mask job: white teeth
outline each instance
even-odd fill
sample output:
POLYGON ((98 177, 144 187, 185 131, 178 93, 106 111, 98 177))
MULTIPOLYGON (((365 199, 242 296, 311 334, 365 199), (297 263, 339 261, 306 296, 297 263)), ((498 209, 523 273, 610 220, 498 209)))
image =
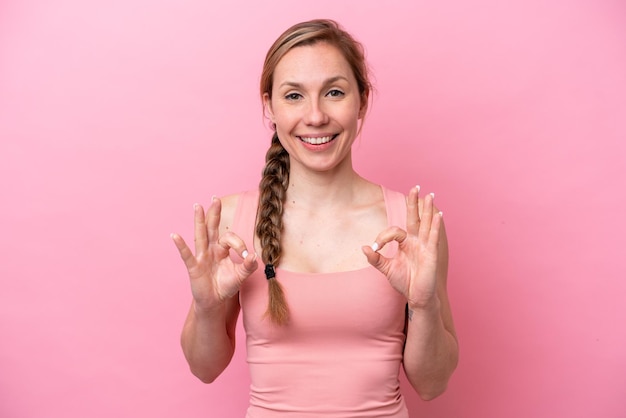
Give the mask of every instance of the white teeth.
POLYGON ((329 142, 330 142, 333 137, 334 136, 327 136, 325 137, 317 137, 313 138, 309 137, 299 137, 301 140, 309 144, 317 145, 322 144, 329 142))

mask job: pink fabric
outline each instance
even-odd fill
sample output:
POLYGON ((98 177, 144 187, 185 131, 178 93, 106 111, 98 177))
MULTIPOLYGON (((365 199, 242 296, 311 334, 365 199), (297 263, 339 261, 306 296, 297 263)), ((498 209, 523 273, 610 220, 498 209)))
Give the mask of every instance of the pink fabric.
MULTIPOLYGON (((277 276, 284 288, 291 312, 291 323, 284 327, 276 327, 263 317, 267 304, 267 286, 262 266, 242 285, 240 296, 247 339, 247 358, 251 374, 250 403, 247 418, 280 417, 409 417, 399 386, 398 376, 404 341, 405 299, 390 286, 386 278, 372 267, 351 271, 328 274, 298 273, 277 269, 277 276)), ((252 249, 253 229, 258 197, 258 192, 246 192, 240 199, 233 228, 246 242, 252 249)), ((404 195, 384 189, 389 225, 405 226, 406 221, 406 208, 404 195)), ((386 251, 395 251, 393 246, 386 251)))

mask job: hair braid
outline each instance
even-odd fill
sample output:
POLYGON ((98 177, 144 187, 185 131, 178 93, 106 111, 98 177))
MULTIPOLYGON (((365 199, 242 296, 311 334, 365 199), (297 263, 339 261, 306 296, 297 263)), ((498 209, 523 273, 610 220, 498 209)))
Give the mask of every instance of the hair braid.
MULTIPOLYGON (((280 143, 277 134, 273 134, 271 145, 266 154, 266 164, 263 170, 262 177, 259 187, 259 202, 257 216, 256 233, 259 238, 262 251, 262 259, 265 264, 278 265, 281 254, 281 235, 283 228, 282 216, 286 193, 289 182, 289 155, 280 143)), ((285 325, 289 319, 289 310, 282 287, 275 276, 268 279, 269 291, 269 301, 266 313, 275 324, 285 325)))

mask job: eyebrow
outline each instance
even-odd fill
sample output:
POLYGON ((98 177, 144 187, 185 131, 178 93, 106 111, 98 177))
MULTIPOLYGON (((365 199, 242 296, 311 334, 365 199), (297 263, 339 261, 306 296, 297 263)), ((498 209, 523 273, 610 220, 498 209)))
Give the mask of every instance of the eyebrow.
MULTIPOLYGON (((334 76, 324 81, 324 85, 327 85, 332 84, 340 80, 349 81, 346 77, 342 76, 334 76)), ((301 83, 289 81, 288 81, 281 83, 279 87, 285 87, 302 88, 303 86, 301 83)))

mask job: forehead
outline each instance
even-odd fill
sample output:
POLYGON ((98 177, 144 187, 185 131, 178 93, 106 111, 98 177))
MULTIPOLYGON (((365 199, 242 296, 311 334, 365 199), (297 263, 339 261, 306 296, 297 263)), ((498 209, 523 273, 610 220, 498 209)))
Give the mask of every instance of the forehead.
POLYGON ((323 42, 311 45, 299 46, 294 48, 284 55, 277 65, 274 72, 274 86, 279 87, 281 83, 288 82, 306 84, 322 83, 327 79, 339 76, 347 78, 350 81, 356 82, 352 69, 340 50, 334 46, 323 42))

